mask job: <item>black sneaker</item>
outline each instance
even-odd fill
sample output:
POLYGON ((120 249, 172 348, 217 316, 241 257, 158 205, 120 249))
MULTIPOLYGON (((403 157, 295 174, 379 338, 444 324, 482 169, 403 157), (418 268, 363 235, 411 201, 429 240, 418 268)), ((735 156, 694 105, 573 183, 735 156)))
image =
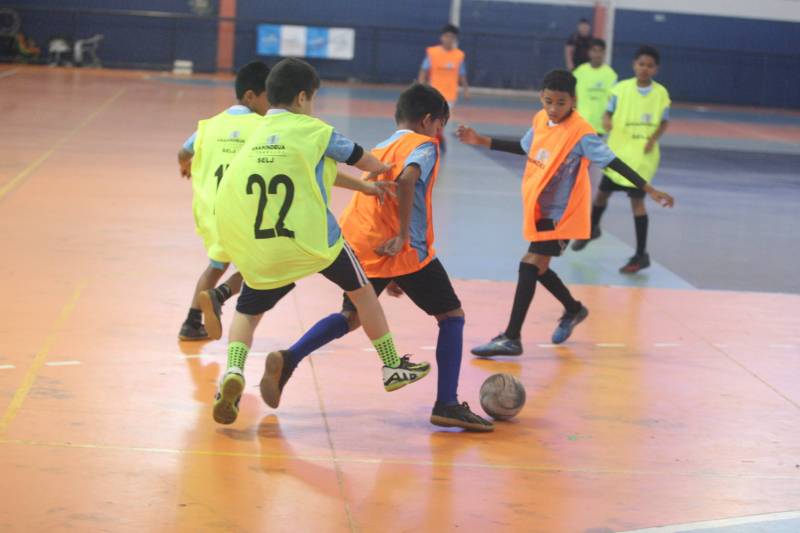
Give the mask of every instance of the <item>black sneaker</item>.
POLYGON ((214 340, 220 339, 222 335, 221 312, 222 302, 216 289, 209 289, 199 294, 198 298, 199 306, 203 314, 203 318, 208 338, 214 340))
POLYGON ((430 364, 426 362, 417 363, 410 361, 410 356, 406 355, 401 358, 400 364, 397 368, 383 366, 383 382, 385 390, 389 392, 397 390, 407 385, 420 380, 426 376, 430 371, 430 364))
POLYGON ((203 324, 199 323, 184 322, 179 333, 179 339, 183 341, 189 341, 206 340, 209 336, 203 324))
POLYGON ((260 390, 262 398, 269 407, 278 408, 280 402, 282 391, 294 371, 295 367, 291 367, 288 363, 289 352, 285 350, 270 353, 266 359, 264 373, 260 383, 260 390))
POLYGON ((433 425, 444 427, 458 427, 469 431, 484 432, 490 432, 494 430, 494 424, 471 411, 468 404, 464 402, 465 403, 448 406, 436 403, 433 409, 430 421, 433 425))
POLYGON ((640 255, 635 255, 629 259, 627 264, 620 268, 619 272, 625 274, 634 274, 645 268, 649 267, 651 263, 650 262, 649 254, 645 253, 640 255))
POLYGON ((602 234, 601 228, 597 227, 592 230, 591 235, 589 239, 577 240, 574 241, 571 247, 573 251, 580 251, 584 249, 588 244, 592 240, 599 238, 602 234))
POLYGON ((557 327, 554 332, 551 339, 553 344, 560 344, 566 341, 570 337, 575 326, 584 320, 589 314, 588 309, 584 306, 582 304, 580 310, 574 313, 565 312, 559 320, 557 327))
POLYGON ((523 352, 520 338, 513 339, 506 336, 505 333, 501 333, 489 342, 485 344, 472 348, 471 354, 481 357, 506 356, 520 356, 523 352))

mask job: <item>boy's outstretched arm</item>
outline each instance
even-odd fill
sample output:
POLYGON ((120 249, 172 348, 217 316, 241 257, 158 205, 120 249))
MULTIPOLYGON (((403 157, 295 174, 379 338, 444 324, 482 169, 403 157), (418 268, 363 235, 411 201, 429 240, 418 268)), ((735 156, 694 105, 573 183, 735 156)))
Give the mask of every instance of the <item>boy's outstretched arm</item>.
POLYGON ((363 193, 370 196, 376 196, 381 204, 384 201, 386 196, 396 196, 395 191, 397 184, 390 181, 367 181, 349 175, 338 170, 334 185, 338 187, 363 193))
POLYGON ((415 187, 417 182, 421 175, 421 169, 415 164, 411 164, 406 167, 397 179, 398 214, 400 223, 400 230, 399 235, 387 241, 374 251, 380 255, 394 256, 401 251, 410 238, 410 222, 414 199, 415 187))
POLYGON ((194 154, 182 147, 178 153, 178 158, 180 175, 188 179, 191 178, 191 165, 194 154))
POLYGON ((615 158, 607 167, 617 172, 638 188, 646 192, 651 198, 664 207, 674 207, 674 198, 664 192, 654 188, 641 177, 638 173, 619 158, 615 158))
POLYGON ((350 160, 346 161, 347 164, 354 166, 360 170, 377 175, 390 171, 392 167, 391 165, 386 165, 369 152, 362 150, 362 155, 358 156, 360 154, 354 153, 350 160), (354 162, 353 159, 357 159, 354 162))
POLYGON ((457 136, 462 143, 483 146, 494 150, 526 156, 527 154, 518 140, 510 140, 491 137, 479 134, 472 128, 468 126, 460 125, 456 133, 457 136))

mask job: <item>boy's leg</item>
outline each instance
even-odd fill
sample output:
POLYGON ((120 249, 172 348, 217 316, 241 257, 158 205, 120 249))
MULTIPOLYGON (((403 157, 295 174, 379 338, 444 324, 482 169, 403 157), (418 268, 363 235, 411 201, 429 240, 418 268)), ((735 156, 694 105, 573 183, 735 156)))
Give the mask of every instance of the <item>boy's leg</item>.
POLYGON ((493 431, 492 423, 473 413, 467 403, 459 404, 458 397, 458 387, 463 348, 463 333, 465 322, 465 315, 448 275, 439 259, 435 259, 420 271, 396 278, 397 284, 418 307, 429 315, 436 318, 439 328, 436 351, 437 373, 437 395, 430 421, 435 425, 447 427, 460 427, 468 430, 481 431, 493 431))
POLYGON ((646 250, 649 221, 645 204, 645 192, 637 189, 629 191, 629 193, 634 220, 636 240, 636 251, 634 256, 620 270, 621 273, 630 274, 635 273, 650 266, 650 260, 649 255, 646 250))
MULTIPOLYGON (((270 353, 267 358, 267 367, 261 382, 261 394, 266 404, 273 408, 278 408, 284 387, 301 361, 310 354, 329 343, 360 327, 360 321, 355 307, 345 295, 342 311, 338 313, 334 313, 320 320, 314 325, 296 342, 288 349, 270 353)), ((390 280, 371 280, 375 291, 379 295, 390 280)))
POLYGON ((589 239, 575 240, 571 246, 574 251, 579 251, 584 249, 590 241, 599 238, 602 234, 600 227, 600 221, 605 210, 606 210, 609 199, 618 186, 607 177, 604 174, 592 205, 591 218, 591 230, 589 239))
POLYGON ((584 320, 588 316, 589 312, 585 306, 574 298, 569 290, 560 278, 552 269, 548 269, 547 271, 539 275, 538 280, 564 307, 565 309, 550 340, 555 344, 559 344, 564 342, 570 337, 574 327, 584 320))
POLYGON ((536 285, 540 272, 544 272, 548 269, 551 258, 561 254, 566 243, 565 241, 544 241, 532 243, 527 254, 523 257, 519 266, 519 274, 512 309, 506 330, 486 344, 478 346, 472 349, 473 354, 480 357, 503 356, 514 356, 522 354, 521 329, 534 296, 536 285))
POLYGON ((180 340, 204 340, 208 338, 208 334, 202 322, 202 311, 200 305, 200 295, 205 291, 209 289, 214 288, 224 273, 228 265, 212 261, 203 272, 197 282, 193 296, 191 306, 187 317, 182 325, 179 335, 180 340))
MULTIPOLYGON (((243 281, 241 273, 235 272, 222 284, 217 287, 206 290, 202 292, 198 295, 198 303, 203 315, 204 323, 209 339, 216 340, 222 337, 222 326, 221 321, 222 307, 227 300, 234 295, 240 292, 243 281)), ((228 264, 224 263, 217 263, 224 266, 223 270, 227 268, 228 264)))
POLYGON ((221 380, 214 404, 213 413, 215 421, 222 424, 232 424, 238 415, 238 405, 245 386, 244 371, 247 358, 253 339, 254 332, 264 313, 272 308, 287 294, 294 288, 294 283, 281 288, 269 290, 255 290, 245 286, 238 300, 236 310, 229 335, 227 368, 221 380))

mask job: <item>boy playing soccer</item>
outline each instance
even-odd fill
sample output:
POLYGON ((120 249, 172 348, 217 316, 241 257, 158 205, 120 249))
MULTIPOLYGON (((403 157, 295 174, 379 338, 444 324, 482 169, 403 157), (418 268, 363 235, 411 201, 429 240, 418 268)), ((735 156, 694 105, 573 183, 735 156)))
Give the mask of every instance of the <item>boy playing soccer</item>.
MULTIPOLYGON (((478 431, 493 431, 493 425, 471 411, 466 403, 458 404, 457 392, 463 345, 464 311, 441 262, 435 257, 431 204, 439 163, 436 139, 449 118, 449 106, 441 94, 430 86, 415 84, 400 95, 395 116, 398 130, 373 150, 373 154, 392 169, 380 179, 397 183, 397 198, 383 204, 364 194, 356 194, 342 216, 341 223, 345 237, 362 263, 377 295, 388 287, 391 293, 405 292, 420 309, 436 319, 439 329, 436 356, 438 372, 437 397, 430 420, 434 425, 478 431)), ((261 384, 262 395, 267 404, 274 408, 278 407, 283 388, 300 361, 315 350, 355 329, 367 318, 345 294, 342 311, 322 319, 289 349, 269 354, 266 372, 261 384)))
POLYGON ((193 196, 193 210, 197 233, 201 236, 211 263, 201 275, 197 283, 188 315, 180 330, 179 336, 180 340, 220 339, 222 334, 221 317, 221 306, 229 298, 240 291, 242 278, 238 272, 234 274, 220 286, 215 286, 228 267, 230 260, 220 246, 214 216, 214 206, 218 188, 226 168, 257 126, 268 108, 265 84, 269 69, 262 61, 255 61, 246 65, 237 72, 235 90, 238 103, 220 114, 199 122, 197 130, 185 143, 179 152, 178 157, 181 175, 192 180, 193 196))
MULTIPOLYGON (((458 90, 460 85, 463 89, 464 98, 469 99, 469 90, 466 72, 465 53, 458 46, 459 27, 448 23, 442 28, 439 45, 428 47, 418 75, 418 81, 423 84, 427 83, 438 90, 447 101, 452 112, 458 99, 458 90)), ((444 150, 444 138, 442 133, 439 137, 442 150, 444 150)))
POLYGON ((552 342, 557 344, 568 340, 574 327, 588 316, 587 308, 574 299, 568 289, 554 271, 549 268, 551 259, 561 255, 569 240, 588 237, 590 229, 590 204, 591 188, 588 173, 589 161, 617 171, 664 206, 672 206, 674 202, 669 195, 653 188, 608 148, 584 118, 574 111, 576 79, 569 71, 555 70, 545 76, 540 97, 544 108, 534 116, 532 126, 519 143, 480 135, 471 128, 462 125, 457 133, 462 142, 529 156, 521 184, 524 209, 523 236, 532 243, 519 266, 519 277, 509 322, 505 331, 486 344, 473 348, 472 353, 484 357, 505 355, 512 356, 522 354, 521 329, 538 281, 564 305, 565 310, 552 337, 552 342))
MULTIPOLYGON (((608 141, 609 148, 619 155, 649 183, 657 171, 660 159, 659 139, 667 129, 671 101, 667 90, 652 79, 658 72, 660 56, 655 47, 643 46, 636 53, 633 64, 635 77, 618 83, 612 90, 604 120, 606 128, 609 132, 608 141)), ((572 250, 581 251, 590 241, 601 236, 600 220, 612 193, 616 191, 626 192, 630 198, 634 219, 636 238, 636 253, 619 271, 631 275, 651 265, 646 246, 649 219, 646 210, 643 190, 634 186, 627 177, 610 168, 605 171, 592 207, 590 238, 576 241, 572 250)))
POLYGON ((601 135, 605 134, 603 119, 609 99, 610 91, 617 81, 617 74, 610 66, 604 63, 606 48, 605 40, 594 38, 588 51, 590 62, 581 64, 572 72, 577 80, 576 90, 577 104, 577 110, 586 121, 601 135))
POLYGON ((336 161, 344 162, 367 172, 382 173, 391 169, 322 121, 312 117, 313 98, 321 83, 314 68, 299 59, 284 59, 273 68, 267 79, 267 93, 271 108, 231 164, 220 187, 216 205, 217 225, 222 246, 243 275, 244 283, 229 335, 228 364, 220 384, 213 410, 214 419, 221 424, 231 424, 238 416, 238 403, 244 388, 244 368, 255 330, 262 316, 294 288, 294 282, 315 273, 321 273, 347 293, 362 317, 364 328, 383 362, 384 388, 390 392, 424 377, 431 370, 428 363, 411 363, 408 357, 399 358, 381 306, 373 289, 328 207, 331 186, 335 184, 382 198, 387 184, 364 181, 337 174, 336 161))

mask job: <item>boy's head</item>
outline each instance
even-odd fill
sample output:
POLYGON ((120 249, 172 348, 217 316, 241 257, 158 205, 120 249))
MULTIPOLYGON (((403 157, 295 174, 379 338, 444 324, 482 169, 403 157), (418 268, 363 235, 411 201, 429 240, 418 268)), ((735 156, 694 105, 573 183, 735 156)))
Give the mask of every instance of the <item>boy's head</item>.
POLYGON ((418 133, 432 137, 438 137, 449 119, 450 113, 449 104, 439 91, 431 86, 415 83, 402 93, 397 102, 395 116, 396 123, 400 126, 410 129, 418 133))
POLYGON ((442 28, 441 33, 440 40, 443 47, 448 50, 455 48, 457 41, 459 33, 459 28, 452 24, 447 24, 442 28))
POLYGON ((588 53, 591 66, 596 67, 594 68, 601 66, 604 62, 606 50, 606 43, 603 39, 595 38, 591 41, 588 53))
POLYGON ((591 32, 591 24, 587 19, 583 18, 579 20, 577 27, 578 34, 583 37, 588 37, 591 32))
POLYGON ((574 75, 570 72, 566 70, 553 70, 545 75, 540 96, 541 102, 551 121, 558 123, 565 119, 571 113, 575 106, 575 90, 577 81, 574 75))
POLYGON ((246 106, 252 111, 261 115, 266 114, 269 106, 267 101, 266 84, 266 80, 270 71, 267 65, 261 61, 254 61, 247 64, 238 71, 236 75, 235 86, 236 97, 241 104, 246 106))
POLYGON ((654 47, 645 45, 639 48, 634 56, 633 69, 638 82, 642 85, 649 85, 653 77, 657 74, 660 62, 660 54, 654 47))
POLYGON ((296 113, 311 115, 313 111, 313 98, 320 85, 320 79, 314 68, 304 61, 294 58, 287 58, 282 60, 273 67, 266 81, 267 93, 269 102, 272 107, 284 108, 296 113))

